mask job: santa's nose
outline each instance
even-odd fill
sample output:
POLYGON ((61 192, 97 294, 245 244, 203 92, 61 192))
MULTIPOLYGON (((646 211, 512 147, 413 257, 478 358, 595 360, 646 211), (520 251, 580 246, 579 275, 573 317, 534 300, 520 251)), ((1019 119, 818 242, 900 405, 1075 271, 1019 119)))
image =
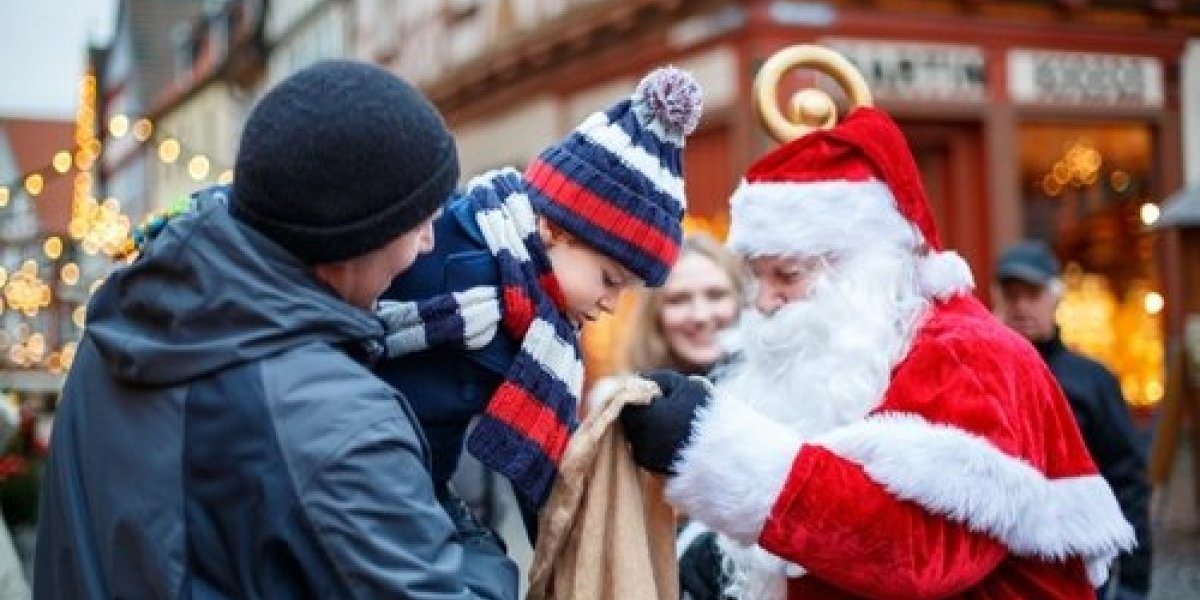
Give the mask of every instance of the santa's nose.
POLYGON ((760 285, 755 300, 755 304, 757 309, 761 314, 770 315, 787 303, 786 295, 780 291, 775 289, 768 285, 760 285))

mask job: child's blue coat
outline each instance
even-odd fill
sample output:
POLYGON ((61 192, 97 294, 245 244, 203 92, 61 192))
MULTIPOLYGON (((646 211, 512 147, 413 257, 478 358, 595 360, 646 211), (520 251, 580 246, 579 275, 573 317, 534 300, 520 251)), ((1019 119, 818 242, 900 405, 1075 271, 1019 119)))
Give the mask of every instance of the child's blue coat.
MULTIPOLYGON (((466 431, 471 419, 484 412, 488 401, 501 383, 518 349, 518 345, 500 329, 490 344, 475 352, 459 348, 437 348, 380 362, 375 369, 377 373, 406 396, 417 414, 431 447, 434 484, 439 495, 444 496, 447 484, 455 469, 462 451, 466 431)), ((499 285, 500 279, 496 261, 488 249, 469 206, 462 196, 455 196, 436 219, 434 250, 420 256, 414 265, 394 281, 382 298, 392 300, 416 300, 482 285, 499 285)))

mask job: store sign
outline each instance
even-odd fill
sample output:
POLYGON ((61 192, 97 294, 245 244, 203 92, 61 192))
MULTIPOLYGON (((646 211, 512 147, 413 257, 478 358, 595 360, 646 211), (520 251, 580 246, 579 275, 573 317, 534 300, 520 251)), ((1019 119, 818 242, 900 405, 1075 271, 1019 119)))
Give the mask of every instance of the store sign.
POLYGON ((1138 56, 1026 50, 1016 49, 1008 53, 1009 90, 1013 101, 1019 103, 1048 104, 1078 106, 1115 106, 1162 107, 1164 96, 1162 65, 1156 58, 1138 56))
POLYGON ((847 57, 862 73, 870 89, 882 99, 974 102, 985 99, 985 62, 983 49, 973 46, 887 42, 870 40, 830 39, 821 43, 847 57))

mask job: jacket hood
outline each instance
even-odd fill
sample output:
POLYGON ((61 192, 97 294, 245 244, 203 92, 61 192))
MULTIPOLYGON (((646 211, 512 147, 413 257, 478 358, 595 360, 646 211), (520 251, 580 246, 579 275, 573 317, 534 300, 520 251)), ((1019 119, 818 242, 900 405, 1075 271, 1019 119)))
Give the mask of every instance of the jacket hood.
POLYGON ((229 216, 227 188, 214 188, 197 194, 197 208, 170 221, 133 264, 115 271, 99 289, 89 305, 86 334, 95 343, 110 372, 119 380, 146 385, 176 384, 249 361, 257 360, 306 343, 326 343, 373 355, 382 347, 383 325, 373 314, 344 302, 332 289, 317 280, 308 267, 264 236, 229 216))

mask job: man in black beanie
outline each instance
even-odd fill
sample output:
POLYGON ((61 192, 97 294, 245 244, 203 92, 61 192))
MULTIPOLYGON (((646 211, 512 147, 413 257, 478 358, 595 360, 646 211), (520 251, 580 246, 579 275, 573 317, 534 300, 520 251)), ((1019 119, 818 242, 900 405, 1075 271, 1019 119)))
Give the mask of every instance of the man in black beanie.
POLYGON ((88 326, 62 392, 43 489, 34 583, 37 598, 516 598, 518 574, 494 535, 478 525, 462 507, 438 503, 431 482, 427 444, 406 400, 367 369, 382 350, 383 325, 372 313, 378 295, 432 243, 431 219, 457 183, 458 167, 454 142, 434 108, 406 83, 374 65, 340 61, 320 63, 283 81, 260 101, 248 119, 238 153, 234 185, 198 193, 193 209, 143 236, 138 260, 111 275, 89 304, 88 326))

